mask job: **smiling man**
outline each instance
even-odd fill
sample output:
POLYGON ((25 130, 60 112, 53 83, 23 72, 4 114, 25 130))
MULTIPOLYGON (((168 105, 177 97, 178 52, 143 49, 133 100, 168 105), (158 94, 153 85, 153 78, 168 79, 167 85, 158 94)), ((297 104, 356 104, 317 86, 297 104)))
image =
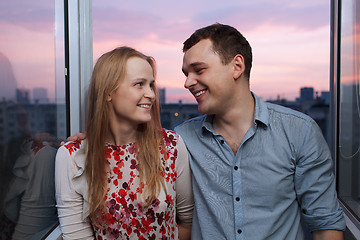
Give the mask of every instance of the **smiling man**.
POLYGON ((190 163, 193 174, 193 185, 195 205, 193 224, 192 239, 305 239, 299 219, 303 219, 315 239, 343 239, 345 224, 342 210, 338 204, 330 152, 319 128, 311 118, 299 112, 263 101, 250 91, 249 82, 252 63, 252 52, 248 41, 233 27, 220 24, 214 24, 196 31, 184 43, 183 71, 186 77, 184 86, 196 97, 199 112, 205 115, 190 120, 175 128, 185 141, 190 155, 190 163))

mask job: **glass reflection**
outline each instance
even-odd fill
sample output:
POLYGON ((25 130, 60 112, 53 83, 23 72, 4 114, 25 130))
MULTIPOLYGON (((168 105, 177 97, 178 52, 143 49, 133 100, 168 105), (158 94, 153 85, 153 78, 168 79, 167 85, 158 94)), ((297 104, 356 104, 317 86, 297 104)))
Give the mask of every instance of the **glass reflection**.
MULTIPOLYGON (((60 142, 65 137, 66 125, 64 82, 63 72, 57 77, 56 65, 60 62, 64 63, 63 53, 59 56, 55 53, 61 49, 56 44, 56 38, 64 35, 54 31, 55 9, 59 1, 38 1, 33 3, 23 0, 1 1, 0 9, 4 10, 0 14, 0 68, 0 239, 39 239, 58 222, 55 202, 54 177, 54 167, 55 155, 60 142)), ((61 27, 55 31, 64 31, 61 27)))
POLYGON ((341 37, 341 81, 340 100, 339 155, 339 195, 348 207, 359 220, 360 218, 360 151, 360 96, 359 92, 360 74, 360 0, 346 0, 342 2, 341 37))

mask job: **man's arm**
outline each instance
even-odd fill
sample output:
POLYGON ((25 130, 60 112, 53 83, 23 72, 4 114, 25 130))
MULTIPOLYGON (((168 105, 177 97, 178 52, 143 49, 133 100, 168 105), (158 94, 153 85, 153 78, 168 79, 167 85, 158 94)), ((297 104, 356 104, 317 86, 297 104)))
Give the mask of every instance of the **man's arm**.
POLYGON ((180 224, 179 225, 179 240, 189 240, 191 239, 191 235, 192 225, 180 224))
POLYGON ((316 230, 318 231, 313 231, 313 239, 316 240, 343 240, 344 238, 343 232, 338 230, 316 230))

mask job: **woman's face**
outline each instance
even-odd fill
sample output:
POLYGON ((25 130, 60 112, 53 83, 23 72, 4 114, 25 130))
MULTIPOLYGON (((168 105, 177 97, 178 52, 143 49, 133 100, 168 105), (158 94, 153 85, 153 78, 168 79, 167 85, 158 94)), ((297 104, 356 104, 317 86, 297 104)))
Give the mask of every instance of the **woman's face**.
POLYGON ((133 57, 128 60, 126 66, 126 74, 123 80, 120 80, 119 86, 109 96, 107 100, 112 106, 113 114, 111 114, 111 118, 121 124, 127 124, 131 125, 143 123, 151 121, 151 109, 155 99, 154 79, 153 70, 150 64, 144 59, 137 57, 133 57))

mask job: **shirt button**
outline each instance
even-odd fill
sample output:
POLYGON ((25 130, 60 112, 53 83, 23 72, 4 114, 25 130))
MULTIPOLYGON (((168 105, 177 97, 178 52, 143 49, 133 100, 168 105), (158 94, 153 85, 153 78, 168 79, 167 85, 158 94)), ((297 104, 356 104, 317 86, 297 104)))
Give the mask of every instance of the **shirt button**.
POLYGON ((235 198, 236 201, 240 201, 240 198, 238 197, 235 198))
POLYGON ((223 144, 224 144, 224 140, 220 140, 220 143, 223 144))
POLYGON ((238 166, 234 166, 234 170, 238 171, 236 170, 238 170, 238 166))
POLYGON ((242 232, 241 228, 240 230, 239 228, 237 231, 238 234, 241 234, 242 232))

